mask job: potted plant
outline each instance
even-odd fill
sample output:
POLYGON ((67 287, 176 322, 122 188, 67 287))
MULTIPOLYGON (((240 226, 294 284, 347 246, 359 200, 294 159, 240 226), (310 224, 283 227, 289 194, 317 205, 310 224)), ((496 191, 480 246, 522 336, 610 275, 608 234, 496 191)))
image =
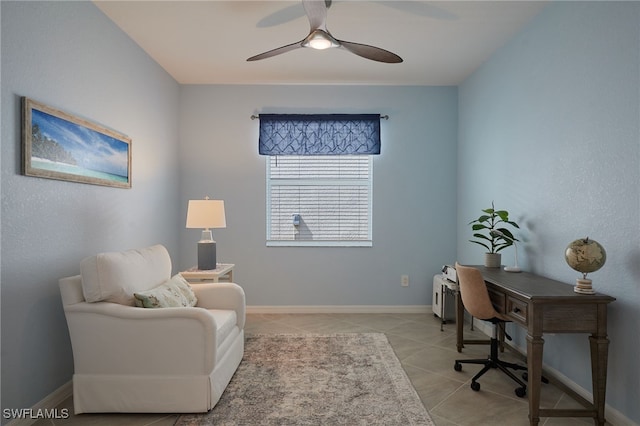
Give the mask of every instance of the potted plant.
POLYGON ((469 223, 472 227, 473 235, 476 239, 468 241, 482 246, 487 249, 485 256, 485 266, 490 267, 500 267, 501 263, 501 255, 500 251, 507 247, 513 245, 514 241, 518 241, 509 229, 505 228, 505 225, 509 225, 515 228, 519 228, 518 224, 509 220, 509 213, 505 210, 495 210, 493 201, 490 208, 482 210, 484 214, 469 223))

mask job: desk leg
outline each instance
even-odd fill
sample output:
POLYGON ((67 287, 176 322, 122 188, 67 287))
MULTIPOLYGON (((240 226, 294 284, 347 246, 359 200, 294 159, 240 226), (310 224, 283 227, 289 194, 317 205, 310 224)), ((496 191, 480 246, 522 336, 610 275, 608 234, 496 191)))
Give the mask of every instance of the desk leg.
POLYGON ((543 349, 544 342, 541 333, 527 334, 527 358, 528 378, 527 391, 529 403, 529 412, 530 426, 537 426, 539 423, 540 398, 541 388, 543 349))
POLYGON ((460 292, 457 290, 455 298, 456 302, 455 306, 456 320, 456 339, 457 337, 456 343, 457 351, 461 353, 463 346, 463 336, 464 314, 464 309, 462 301, 460 296, 460 292))
POLYGON ((594 406, 597 411, 597 418, 594 419, 595 424, 601 426, 605 425, 605 419, 604 415, 607 372, 608 350, 609 341, 606 336, 599 336, 595 334, 589 337, 590 343, 592 374, 593 400, 594 406))

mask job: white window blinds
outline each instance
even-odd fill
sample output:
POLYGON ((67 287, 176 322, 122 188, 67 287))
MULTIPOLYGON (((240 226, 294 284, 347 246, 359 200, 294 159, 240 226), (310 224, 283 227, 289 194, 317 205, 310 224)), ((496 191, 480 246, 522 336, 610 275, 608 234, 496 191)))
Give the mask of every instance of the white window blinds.
POLYGON ((371 217, 372 157, 364 155, 342 155, 338 156, 273 156, 268 158, 267 177, 267 245, 352 246, 371 246, 371 217))

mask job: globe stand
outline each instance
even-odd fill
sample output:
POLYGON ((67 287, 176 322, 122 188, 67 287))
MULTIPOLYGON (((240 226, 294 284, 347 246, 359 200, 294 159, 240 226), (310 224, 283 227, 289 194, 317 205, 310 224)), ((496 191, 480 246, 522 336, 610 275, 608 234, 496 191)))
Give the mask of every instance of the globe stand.
POLYGON ((577 279, 576 281, 576 285, 574 288, 574 292, 581 294, 595 294, 595 292, 592 287, 592 280, 590 279, 577 279))
POLYGON ((576 280, 576 285, 574 288, 575 293, 591 295, 596 293, 592 287, 592 281, 587 278, 587 274, 599 270, 605 264, 606 258, 606 250, 596 240, 590 240, 587 238, 575 240, 568 245, 565 251, 565 259, 568 265, 573 269, 582 273, 582 278, 576 280))

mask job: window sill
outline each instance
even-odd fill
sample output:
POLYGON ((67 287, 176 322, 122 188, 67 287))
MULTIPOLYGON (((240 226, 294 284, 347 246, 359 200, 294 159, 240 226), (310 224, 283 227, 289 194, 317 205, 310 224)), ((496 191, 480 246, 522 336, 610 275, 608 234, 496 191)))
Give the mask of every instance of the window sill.
POLYGON ((373 244, 372 241, 306 241, 284 240, 280 240, 278 241, 267 241, 266 244, 267 247, 372 247, 373 244))

